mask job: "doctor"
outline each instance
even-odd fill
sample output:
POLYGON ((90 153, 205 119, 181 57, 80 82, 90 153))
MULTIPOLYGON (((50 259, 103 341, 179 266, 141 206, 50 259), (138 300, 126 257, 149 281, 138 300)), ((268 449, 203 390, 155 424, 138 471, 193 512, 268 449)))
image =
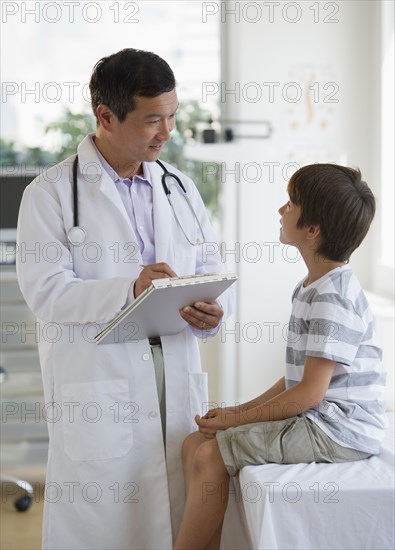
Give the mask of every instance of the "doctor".
POLYGON ((153 53, 128 48, 97 62, 90 81, 92 105, 97 121, 96 134, 87 136, 78 147, 78 165, 74 156, 49 169, 30 184, 24 193, 19 214, 17 274, 24 297, 38 319, 39 349, 49 431, 49 451, 44 512, 43 543, 44 549, 170 549, 178 529, 183 508, 184 491, 180 449, 183 438, 196 428, 193 415, 202 413, 207 397, 206 375, 201 369, 196 336, 213 336, 232 309, 233 296, 230 289, 216 302, 195 304, 180 313, 188 323, 187 329, 173 336, 98 346, 92 340, 99 329, 145 290, 155 278, 223 270, 216 239, 199 193, 190 178, 165 163, 163 167, 179 177, 191 200, 190 207, 175 179, 167 177, 173 204, 171 208, 162 185, 163 168, 156 162, 174 127, 178 103, 173 72, 165 61, 153 53), (73 169, 77 180, 73 186, 73 169))

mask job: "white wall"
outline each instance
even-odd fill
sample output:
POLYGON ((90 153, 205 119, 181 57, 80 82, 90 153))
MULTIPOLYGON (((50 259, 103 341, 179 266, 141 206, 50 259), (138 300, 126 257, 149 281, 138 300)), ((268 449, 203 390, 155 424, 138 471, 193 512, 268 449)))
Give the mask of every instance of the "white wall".
MULTIPOLYGON (((281 172, 291 163, 334 162, 360 167, 363 175, 375 192, 378 186, 379 54, 379 2, 362 0, 323 3, 303 2, 281 2, 272 14, 272 23, 263 2, 252 3, 240 2, 240 18, 237 22, 234 15, 222 13, 226 20, 225 51, 227 74, 222 84, 224 112, 228 118, 243 120, 269 120, 273 128, 272 138, 267 140, 242 140, 221 148, 218 160, 223 162, 223 201, 227 220, 231 208, 233 223, 225 222, 224 235, 227 250, 235 249, 235 240, 240 243, 241 256, 235 265, 240 278, 238 285, 238 311, 235 319, 226 324, 226 331, 237 329, 236 322, 240 323, 240 340, 236 343, 234 334, 218 336, 216 342, 220 349, 218 353, 213 353, 213 344, 202 346, 204 362, 209 365, 211 357, 226 356, 218 370, 208 365, 211 381, 211 398, 219 402, 231 402, 248 399, 261 392, 283 374, 285 343, 282 332, 288 321, 291 292, 305 272, 302 260, 296 261, 295 250, 278 246, 279 218, 277 210, 285 197, 286 180, 281 172), (290 100, 299 88, 302 92, 301 99, 293 103, 283 98, 282 90, 290 100), (274 179, 270 181, 269 166, 264 162, 279 163, 274 169, 274 179), (279 83, 270 102, 269 82, 279 83), (315 97, 309 87, 315 83, 320 95, 315 97), (262 8, 260 21, 252 22, 259 13, 254 5, 262 8), (331 91, 335 103, 323 102, 331 91), (239 85, 240 97, 224 91, 235 90, 239 85), (238 161, 240 174, 230 174, 238 161), (317 14, 310 9, 314 3, 322 10, 317 14), (262 177, 254 181, 259 165, 262 177), (293 23, 288 22, 299 14, 301 19, 293 23), (339 22, 324 23, 325 17, 339 22), (262 97, 255 102, 260 88, 262 97)), ((373 230, 351 261, 363 287, 370 289, 372 281, 373 230)), ((256 132, 260 126, 239 124, 233 127, 235 131, 256 132)), ((228 6, 234 9, 237 3, 229 1, 228 6)), ((235 258, 228 254, 231 265, 235 258)))

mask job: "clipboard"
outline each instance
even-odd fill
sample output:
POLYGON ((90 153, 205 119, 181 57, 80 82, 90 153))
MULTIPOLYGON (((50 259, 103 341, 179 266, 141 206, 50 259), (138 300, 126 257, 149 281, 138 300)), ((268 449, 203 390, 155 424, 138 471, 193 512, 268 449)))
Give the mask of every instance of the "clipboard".
POLYGON ((96 344, 127 343, 135 342, 145 338, 172 335, 179 333, 187 327, 187 322, 181 317, 179 310, 198 301, 211 301, 217 298, 237 280, 237 275, 233 273, 212 273, 170 278, 157 279, 131 304, 123 310, 100 332, 95 337, 96 344))

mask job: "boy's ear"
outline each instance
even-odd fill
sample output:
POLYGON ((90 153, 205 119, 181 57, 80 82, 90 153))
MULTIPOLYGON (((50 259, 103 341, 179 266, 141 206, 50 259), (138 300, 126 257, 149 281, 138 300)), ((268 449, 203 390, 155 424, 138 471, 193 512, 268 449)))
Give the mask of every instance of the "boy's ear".
POLYGON ((111 110, 108 106, 104 104, 100 104, 97 108, 97 116, 100 123, 100 125, 104 130, 112 132, 111 131, 111 124, 113 120, 115 115, 113 114, 111 110))
POLYGON ((320 229, 319 225, 310 225, 312 226, 308 226, 307 231, 307 235, 306 233, 307 239, 312 240, 317 239, 320 235, 320 229))

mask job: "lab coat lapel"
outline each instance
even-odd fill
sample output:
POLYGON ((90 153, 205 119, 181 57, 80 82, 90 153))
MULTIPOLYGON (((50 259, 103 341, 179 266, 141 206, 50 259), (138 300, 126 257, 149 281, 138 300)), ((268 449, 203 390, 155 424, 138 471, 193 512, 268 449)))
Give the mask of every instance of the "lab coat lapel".
POLYGON ((115 184, 111 179, 107 172, 103 171, 100 185, 100 189, 105 196, 113 203, 120 212, 123 218, 129 226, 132 233, 134 236, 134 232, 129 218, 125 208, 115 184))
POLYGON ((90 136, 86 136, 78 148, 79 164, 79 169, 82 174, 84 179, 92 183, 97 183, 101 192, 112 202, 119 211, 135 238, 134 232, 130 220, 114 182, 103 168, 98 157, 95 149, 90 140, 91 134, 90 136))
POLYGON ((170 245, 171 237, 170 232, 171 222, 170 224, 171 209, 163 189, 161 181, 163 170, 156 162, 148 163, 148 168, 151 175, 151 181, 153 189, 153 208, 154 230, 156 257, 156 262, 166 262, 170 267, 174 266, 174 254, 173 249, 170 245))

